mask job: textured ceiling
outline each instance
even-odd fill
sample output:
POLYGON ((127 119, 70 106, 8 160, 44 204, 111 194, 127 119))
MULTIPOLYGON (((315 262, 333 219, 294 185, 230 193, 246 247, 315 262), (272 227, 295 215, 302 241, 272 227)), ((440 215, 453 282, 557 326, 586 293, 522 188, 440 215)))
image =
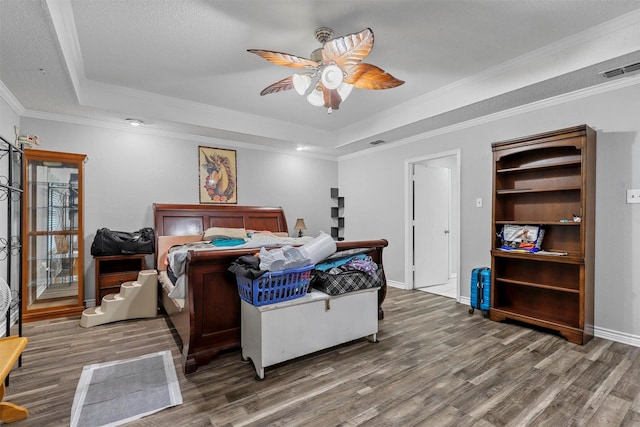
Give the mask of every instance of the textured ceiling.
POLYGON ((145 121, 145 129, 214 138, 284 150, 306 145, 311 153, 340 156, 371 147, 368 142, 379 139, 390 141, 605 82, 599 72, 640 61, 640 0, 420 0, 319 0, 315 1, 269 0, 0 0, 0 82, 0 95, 9 98, 22 115, 75 121, 94 120, 120 125, 129 116, 145 121), (380 91, 355 90, 339 109, 328 115, 325 109, 312 106, 293 91, 260 96, 261 89, 291 74, 296 70, 277 66, 245 51, 254 48, 280 51, 306 57, 319 46, 313 31, 320 26, 331 27, 337 37, 370 27, 375 35, 375 45, 367 60, 407 83, 399 87, 380 91))

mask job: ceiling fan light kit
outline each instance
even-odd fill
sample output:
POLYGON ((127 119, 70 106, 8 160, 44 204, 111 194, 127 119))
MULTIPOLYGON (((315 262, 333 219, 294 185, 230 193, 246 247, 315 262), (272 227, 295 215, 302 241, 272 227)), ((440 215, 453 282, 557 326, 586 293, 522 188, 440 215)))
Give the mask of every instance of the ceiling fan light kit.
POLYGON ((310 76, 306 74, 295 74, 292 76, 294 88, 298 94, 302 96, 306 94, 307 90, 310 86, 312 81, 310 76))
POLYGON ((347 98, 355 87, 360 89, 377 90, 393 88, 402 85, 404 81, 397 79, 383 70, 371 64, 360 62, 372 51, 374 40, 373 32, 369 27, 360 32, 332 39, 333 31, 326 27, 320 27, 315 32, 316 39, 324 45, 312 53, 310 59, 280 52, 256 49, 249 49, 248 52, 253 53, 277 65, 303 69, 304 72, 294 74, 269 86, 261 91, 260 95, 264 95, 293 89, 301 96, 306 96, 307 101, 313 106, 324 106, 329 113, 339 108, 341 102, 347 98))
POLYGON ((324 98, 321 89, 317 88, 316 88, 310 92, 306 99, 311 105, 320 107, 324 105, 324 98))
POLYGON ((342 70, 335 64, 325 65, 321 74, 321 82, 326 88, 331 90, 336 89, 341 85, 344 79, 342 70))

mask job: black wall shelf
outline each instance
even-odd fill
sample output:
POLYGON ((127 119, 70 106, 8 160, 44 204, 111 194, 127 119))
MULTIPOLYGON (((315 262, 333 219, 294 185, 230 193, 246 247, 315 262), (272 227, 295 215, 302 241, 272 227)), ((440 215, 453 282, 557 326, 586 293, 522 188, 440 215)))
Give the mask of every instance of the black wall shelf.
POLYGON ((340 196, 338 188, 331 188, 331 198, 334 200, 335 206, 331 207, 331 218, 333 218, 335 222, 336 226, 331 227, 331 236, 336 240, 340 241, 344 240, 342 232, 344 228, 344 219, 343 215, 344 201, 344 197, 340 196))

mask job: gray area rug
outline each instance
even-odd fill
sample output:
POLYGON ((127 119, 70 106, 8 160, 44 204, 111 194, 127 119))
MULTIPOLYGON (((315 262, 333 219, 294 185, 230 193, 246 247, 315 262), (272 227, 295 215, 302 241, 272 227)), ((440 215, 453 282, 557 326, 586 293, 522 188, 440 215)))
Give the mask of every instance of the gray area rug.
POLYGON ((110 426, 117 426, 182 403, 182 397, 170 350, 130 359, 84 366, 75 394, 71 414, 71 427, 110 426))

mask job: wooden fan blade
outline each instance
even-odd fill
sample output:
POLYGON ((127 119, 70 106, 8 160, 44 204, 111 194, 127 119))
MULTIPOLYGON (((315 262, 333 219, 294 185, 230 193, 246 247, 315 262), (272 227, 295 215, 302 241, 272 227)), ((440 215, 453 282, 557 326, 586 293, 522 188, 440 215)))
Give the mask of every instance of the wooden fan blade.
POLYGON ((326 42, 323 47, 322 52, 323 62, 326 64, 334 61, 343 71, 348 72, 351 68, 355 66, 371 52, 374 42, 374 36, 371 28, 367 28, 360 32, 333 39, 326 42))
POLYGON ((315 68, 319 66, 318 62, 308 59, 285 53, 255 49, 248 49, 247 51, 255 54, 274 64, 294 68, 315 68))
POLYGON ((260 95, 263 96, 268 94, 275 93, 283 91, 293 89, 293 83, 292 76, 290 76, 277 82, 267 87, 260 92, 260 95))
POLYGON ((404 81, 397 79, 388 73, 378 67, 371 64, 364 63, 360 63, 350 71, 343 81, 346 83, 353 84, 355 88, 374 90, 388 89, 402 85, 404 81))
POLYGON ((324 107, 329 109, 335 110, 339 109, 339 106, 342 100, 341 97, 336 89, 329 89, 321 85, 323 93, 324 101, 324 107))

